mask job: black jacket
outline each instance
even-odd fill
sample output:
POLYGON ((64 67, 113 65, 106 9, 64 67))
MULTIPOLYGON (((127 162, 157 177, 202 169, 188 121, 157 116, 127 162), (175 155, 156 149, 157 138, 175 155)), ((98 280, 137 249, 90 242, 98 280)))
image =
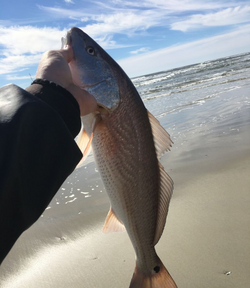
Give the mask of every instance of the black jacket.
POLYGON ((0 88, 0 263, 2 262, 19 236, 37 220, 43 212, 68 175, 72 172, 81 158, 82 154, 74 140, 80 129, 80 112, 78 104, 72 95, 62 87, 45 80, 38 79, 34 81, 32 85, 25 90, 13 84, 0 88))

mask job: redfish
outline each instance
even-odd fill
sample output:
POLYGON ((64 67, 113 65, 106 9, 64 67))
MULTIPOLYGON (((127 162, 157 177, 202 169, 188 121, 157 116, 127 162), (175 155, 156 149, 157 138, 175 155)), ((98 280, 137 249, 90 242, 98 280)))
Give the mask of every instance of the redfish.
POLYGON ((121 68, 96 42, 80 29, 74 27, 67 34, 66 39, 63 39, 63 45, 71 45, 74 52, 74 58, 69 64, 75 84, 90 92, 96 99, 100 108, 98 112, 82 117, 84 127, 78 142, 86 156, 91 143, 95 159, 111 204, 103 229, 104 232, 119 231, 126 230, 134 248, 136 256, 136 266, 129 288, 176 288, 177 286, 158 256, 154 247, 161 237, 165 224, 170 200, 173 190, 173 182, 158 160, 164 152, 170 150, 172 142, 169 135, 154 116, 147 111, 136 89, 130 79, 121 68))

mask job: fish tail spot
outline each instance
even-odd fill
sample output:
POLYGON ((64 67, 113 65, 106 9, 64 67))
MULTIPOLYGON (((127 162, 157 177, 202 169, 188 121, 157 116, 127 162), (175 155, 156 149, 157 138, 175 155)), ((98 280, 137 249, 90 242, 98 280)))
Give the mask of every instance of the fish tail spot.
POLYGON ((160 271, 160 266, 156 266, 152 269, 156 272, 154 273, 159 273, 160 271))

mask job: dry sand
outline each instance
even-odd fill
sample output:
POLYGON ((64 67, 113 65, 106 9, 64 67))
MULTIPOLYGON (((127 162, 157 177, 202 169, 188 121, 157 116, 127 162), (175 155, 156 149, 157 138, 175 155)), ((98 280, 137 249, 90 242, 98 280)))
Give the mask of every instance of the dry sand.
MULTIPOLYGON (((187 144, 176 143, 171 152, 163 156, 163 164, 175 182, 175 188, 164 232, 156 248, 159 255, 180 288, 250 288, 250 148, 250 131, 248 126, 239 133, 220 139, 215 138, 205 144, 195 135, 187 144)), ((135 262, 134 251, 126 233, 119 233, 103 234, 101 229, 109 207, 109 202, 105 192, 99 193, 103 189, 98 173, 90 173, 95 169, 93 164, 89 164, 86 169, 82 168, 72 174, 62 187, 66 187, 71 184, 75 192, 75 196, 62 200, 63 190, 60 190, 48 209, 35 225, 22 235, 0 268, 0 288, 49 288, 53 287, 64 288, 72 287, 77 288, 124 288, 128 287, 133 273, 135 262), (98 186, 98 191, 93 191, 90 197, 84 198, 89 195, 84 193, 80 199, 80 192, 89 191, 91 186, 98 186), (76 189, 81 186, 81 190, 76 189)))

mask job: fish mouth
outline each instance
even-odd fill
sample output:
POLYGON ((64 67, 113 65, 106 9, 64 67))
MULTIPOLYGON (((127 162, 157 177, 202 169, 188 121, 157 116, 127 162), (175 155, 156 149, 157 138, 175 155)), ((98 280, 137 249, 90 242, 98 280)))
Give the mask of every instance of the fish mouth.
POLYGON ((79 28, 75 27, 72 27, 71 29, 67 31, 65 37, 63 37, 61 38, 62 44, 62 49, 65 46, 69 45, 70 47, 72 44, 72 39, 71 34, 74 30, 75 31, 79 34, 82 32, 79 28))
POLYGON ((69 45, 70 47, 72 43, 72 38, 70 34, 70 30, 69 32, 68 30, 66 34, 64 38, 63 36, 61 39, 61 49, 62 49, 69 45))

